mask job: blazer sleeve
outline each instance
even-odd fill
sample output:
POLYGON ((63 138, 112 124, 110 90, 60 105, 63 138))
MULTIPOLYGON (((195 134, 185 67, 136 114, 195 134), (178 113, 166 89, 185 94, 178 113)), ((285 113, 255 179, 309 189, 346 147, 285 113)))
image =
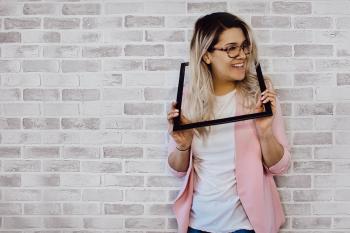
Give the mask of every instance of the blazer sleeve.
POLYGON ((281 175, 285 173, 288 169, 291 163, 290 145, 288 144, 288 140, 286 135, 285 130, 284 124, 282 116, 280 103, 277 97, 276 99, 276 109, 274 117, 272 124, 272 129, 273 133, 277 140, 283 147, 284 151, 283 156, 278 162, 270 167, 267 167, 263 162, 266 172, 272 175, 281 175))

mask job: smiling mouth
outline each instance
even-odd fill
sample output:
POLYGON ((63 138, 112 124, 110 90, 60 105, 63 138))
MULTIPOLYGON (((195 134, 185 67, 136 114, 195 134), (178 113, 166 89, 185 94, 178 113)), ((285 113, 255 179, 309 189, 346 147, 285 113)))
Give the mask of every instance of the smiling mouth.
POLYGON ((245 63, 243 62, 241 63, 239 63, 231 65, 233 68, 244 68, 245 63))

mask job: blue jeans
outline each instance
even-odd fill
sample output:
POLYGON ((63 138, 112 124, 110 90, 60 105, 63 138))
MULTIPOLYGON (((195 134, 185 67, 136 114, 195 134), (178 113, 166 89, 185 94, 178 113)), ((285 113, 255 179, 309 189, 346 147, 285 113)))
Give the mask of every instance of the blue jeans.
MULTIPOLYGON (((206 233, 208 232, 204 231, 199 230, 189 227, 188 226, 188 230, 187 233, 206 233)), ((255 231, 253 230, 240 229, 238 230, 237 230, 231 233, 255 233, 255 231)))

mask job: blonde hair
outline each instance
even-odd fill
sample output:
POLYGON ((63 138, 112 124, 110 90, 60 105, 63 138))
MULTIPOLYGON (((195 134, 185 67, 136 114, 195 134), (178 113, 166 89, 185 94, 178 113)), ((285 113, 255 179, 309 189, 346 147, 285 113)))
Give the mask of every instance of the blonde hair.
MULTIPOLYGON (((183 114, 192 122, 200 122, 214 119, 214 112, 213 108, 215 99, 212 74, 209 65, 206 64, 203 59, 204 54, 212 48, 217 43, 222 32, 230 28, 241 28, 246 38, 250 45, 251 52, 247 60, 248 65, 245 74, 245 78, 240 81, 236 81, 236 95, 244 96, 242 104, 245 114, 251 113, 254 111, 256 103, 260 94, 260 90, 257 78, 255 72, 255 67, 258 55, 255 41, 251 29, 243 20, 236 16, 226 12, 216 12, 199 18, 196 22, 190 46, 190 58, 189 67, 190 79, 188 84, 185 88, 186 97, 183 104, 183 114)), ((194 128, 194 133, 198 136, 203 136, 206 141, 208 135, 211 130, 211 126, 194 128)), ((272 86, 270 78, 265 78, 265 82, 268 81, 272 86)))

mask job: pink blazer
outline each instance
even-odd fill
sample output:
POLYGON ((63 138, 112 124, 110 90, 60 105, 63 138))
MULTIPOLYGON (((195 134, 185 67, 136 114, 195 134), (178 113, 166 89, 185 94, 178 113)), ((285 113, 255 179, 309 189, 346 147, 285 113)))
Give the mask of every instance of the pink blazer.
MULTIPOLYGON (((268 168, 262 161, 262 154, 259 141, 253 120, 240 121, 233 124, 228 125, 228 128, 232 126, 235 133, 236 173, 237 190, 242 204, 251 223, 256 233, 277 233, 285 221, 285 218, 280 199, 273 176, 277 175, 281 175, 287 171, 291 163, 290 148, 285 132, 281 111, 280 103, 277 98, 276 105, 276 109, 272 126, 274 135, 284 149, 284 154, 280 161, 268 168)), ((173 210, 177 220, 179 233, 186 233, 189 225, 190 209, 191 209, 194 183, 194 174, 192 164, 193 149, 190 150, 190 162, 187 172, 179 172, 173 169, 166 163, 169 170, 177 177, 184 178, 183 184, 173 204, 173 210)), ((238 104, 241 97, 237 94, 236 103, 236 115, 240 115, 244 114, 241 105, 238 104)), ((177 145, 170 135, 170 141, 168 145, 168 157, 177 145)))

